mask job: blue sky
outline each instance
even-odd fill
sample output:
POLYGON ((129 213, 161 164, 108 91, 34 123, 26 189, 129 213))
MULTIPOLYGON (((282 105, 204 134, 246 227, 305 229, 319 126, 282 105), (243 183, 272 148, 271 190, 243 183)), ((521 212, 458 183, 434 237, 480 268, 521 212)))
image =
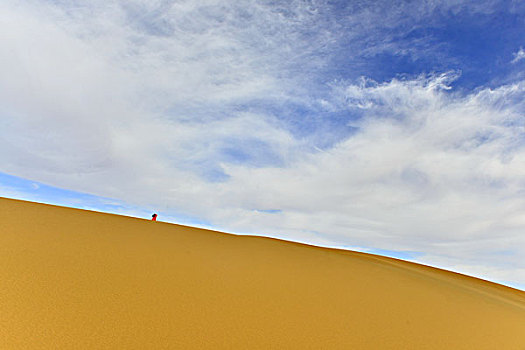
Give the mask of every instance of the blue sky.
POLYGON ((0 5, 0 195, 10 197, 144 217, 156 210, 164 220, 240 233, 258 234, 327 246, 342 247, 400 257, 524 288, 525 284, 525 200, 525 152, 523 140, 525 109, 525 6, 522 1, 296 1, 284 2, 252 0, 234 1, 29 1, 22 4, 8 0, 0 5))

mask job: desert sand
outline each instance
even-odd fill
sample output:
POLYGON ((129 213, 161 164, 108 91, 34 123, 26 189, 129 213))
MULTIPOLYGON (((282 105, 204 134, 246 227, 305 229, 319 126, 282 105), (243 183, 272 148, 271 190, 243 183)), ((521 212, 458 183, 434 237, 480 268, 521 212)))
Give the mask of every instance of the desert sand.
POLYGON ((142 219, 0 198, 0 349, 512 349, 525 349, 525 292, 467 276, 395 259, 354 252, 316 247, 262 237, 240 236, 142 219))

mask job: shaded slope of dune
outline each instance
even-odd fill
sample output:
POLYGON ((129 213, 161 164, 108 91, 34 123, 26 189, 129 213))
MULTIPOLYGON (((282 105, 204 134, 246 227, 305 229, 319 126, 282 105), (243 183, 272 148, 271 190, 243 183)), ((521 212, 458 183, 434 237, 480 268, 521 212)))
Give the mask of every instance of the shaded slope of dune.
POLYGON ((159 222, 0 198, 0 349, 7 349, 166 349, 435 349, 525 349, 525 292, 454 273, 393 259, 366 254, 314 247, 267 238, 238 236, 159 222))

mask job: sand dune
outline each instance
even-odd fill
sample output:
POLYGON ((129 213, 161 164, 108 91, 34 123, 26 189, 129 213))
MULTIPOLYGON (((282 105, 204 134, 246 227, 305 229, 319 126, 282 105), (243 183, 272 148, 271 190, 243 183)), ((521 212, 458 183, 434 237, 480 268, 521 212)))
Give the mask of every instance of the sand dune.
POLYGON ((0 349, 521 349, 525 349, 525 292, 454 273, 393 259, 366 254, 314 247, 267 238, 238 236, 147 220, 0 198, 0 349))

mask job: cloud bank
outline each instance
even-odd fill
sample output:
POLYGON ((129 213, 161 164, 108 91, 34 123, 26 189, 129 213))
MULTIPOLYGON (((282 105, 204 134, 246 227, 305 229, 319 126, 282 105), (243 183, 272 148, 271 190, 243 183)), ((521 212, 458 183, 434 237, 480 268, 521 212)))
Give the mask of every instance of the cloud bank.
MULTIPOLYGON (((513 43, 501 54, 510 71, 500 70, 504 83, 490 83, 490 73, 481 79, 484 61, 476 65, 476 82, 485 79, 487 83, 470 90, 464 76, 473 76, 442 31, 444 18, 477 16, 481 23, 500 10, 500 2, 430 2, 415 6, 399 1, 397 12, 394 5, 355 3, 349 5, 319 1, 293 1, 285 4, 269 1, 206 1, 54 2, 3 2, 0 6, 0 171, 50 185, 196 218, 229 232, 257 233, 323 245, 419 252, 418 261, 525 286, 524 237, 525 219, 525 150, 523 146, 525 83, 518 64, 520 43, 513 43)), ((508 16, 524 13, 517 3, 508 10, 508 16)))

